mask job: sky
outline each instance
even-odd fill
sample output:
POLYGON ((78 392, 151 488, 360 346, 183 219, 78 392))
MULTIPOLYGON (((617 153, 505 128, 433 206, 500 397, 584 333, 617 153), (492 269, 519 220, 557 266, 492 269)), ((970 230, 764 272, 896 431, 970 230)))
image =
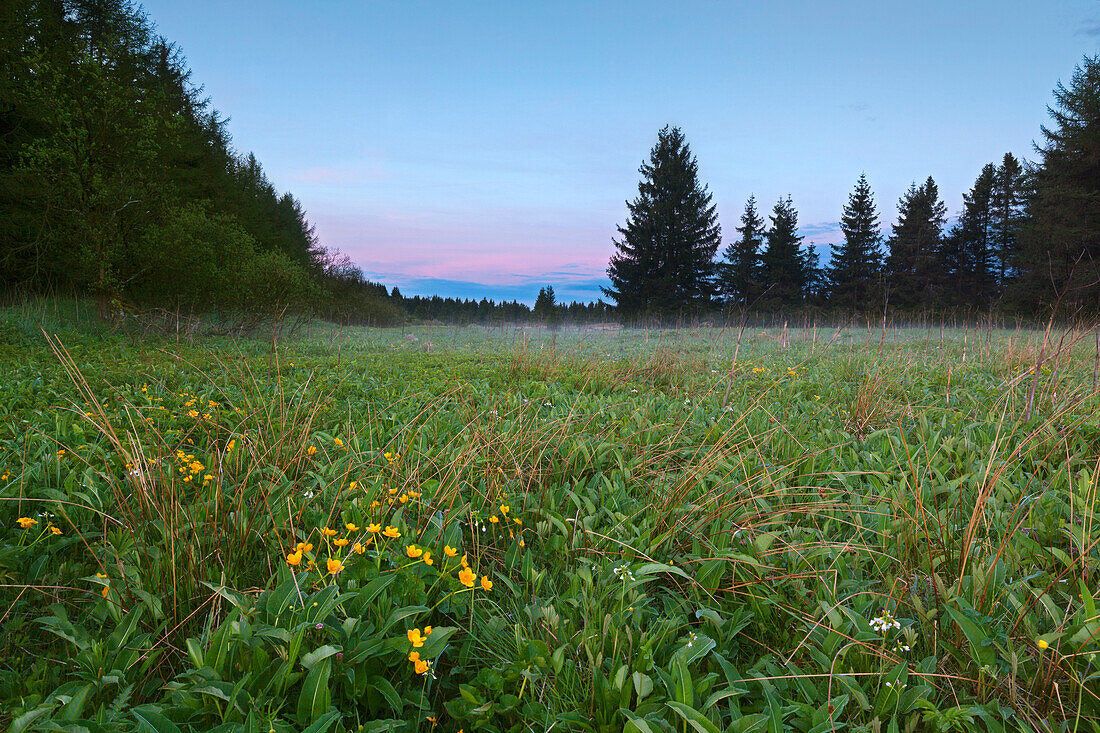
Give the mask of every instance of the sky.
POLYGON ((858 176, 866 172, 887 229, 905 188, 932 175, 953 215, 982 167, 1009 152, 1031 160, 1056 83, 1069 78, 1084 55, 1100 52, 1100 0, 991 0, 719 2, 417 1, 148 0, 142 4, 161 34, 179 45, 213 106, 227 116, 236 150, 255 153, 275 185, 302 200, 322 244, 346 252, 369 277, 412 294, 533 301, 541 285, 553 285, 560 301, 599 298, 617 228, 637 190, 639 167, 666 123, 682 128, 717 205, 725 247, 751 193, 767 211, 780 196, 792 195, 806 243, 824 247, 841 239, 836 221, 858 176))

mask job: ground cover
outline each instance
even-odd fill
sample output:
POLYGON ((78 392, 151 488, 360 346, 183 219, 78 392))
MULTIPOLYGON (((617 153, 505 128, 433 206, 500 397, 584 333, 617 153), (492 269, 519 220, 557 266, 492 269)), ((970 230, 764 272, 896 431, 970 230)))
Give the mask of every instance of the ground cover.
POLYGON ((814 329, 547 332, 481 328, 345 329, 314 323, 280 338, 154 338, 10 309, 0 315, 0 720, 13 730, 438 731, 475 730, 694 731, 1097 730, 1100 716, 1097 489, 1100 425, 1092 336, 1059 331, 814 329))

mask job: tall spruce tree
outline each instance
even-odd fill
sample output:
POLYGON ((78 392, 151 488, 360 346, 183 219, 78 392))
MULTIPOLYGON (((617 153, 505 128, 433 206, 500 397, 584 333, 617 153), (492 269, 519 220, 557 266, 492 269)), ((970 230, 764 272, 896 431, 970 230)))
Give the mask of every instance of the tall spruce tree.
POLYGON ((714 257, 721 240, 721 232, 711 194, 699 181, 697 163, 679 128, 666 126, 659 134, 648 161, 641 165, 638 197, 627 203, 629 214, 626 225, 617 228, 622 238, 614 241, 616 251, 611 258, 607 272, 612 285, 602 290, 615 301, 622 318, 652 317, 663 318, 696 312, 711 304, 716 289, 714 257))
POLYGON ((719 289, 721 297, 727 304, 743 307, 747 306, 760 291, 761 249, 765 234, 765 220, 758 214, 755 196, 749 196, 740 220, 742 224, 735 229, 740 235, 738 239, 729 243, 723 253, 723 262, 719 263, 719 289))
POLYGON ((898 220, 888 241, 889 252, 886 262, 890 291, 890 302, 901 309, 923 308, 934 304, 942 284, 939 262, 942 229, 946 220, 946 206, 939 198, 938 188, 931 176, 919 188, 913 183, 900 200, 898 206, 898 220))
POLYGON ((845 240, 843 244, 832 246, 832 259, 829 269, 830 290, 833 302, 852 312, 864 311, 879 293, 882 268, 881 234, 879 230, 878 216, 871 189, 864 173, 859 179, 843 211, 841 222, 841 229, 845 240))
POLYGON ((1019 260, 1020 276, 1016 296, 1025 307, 1050 306, 1060 297, 1065 312, 1100 312, 1100 55, 1085 57, 1075 70, 1068 87, 1060 82, 1054 90, 1054 105, 1048 109, 1053 125, 1042 127, 1042 144, 1035 146, 1042 159, 1034 172, 1033 191, 1028 203, 1028 219, 1020 234, 1019 260))
POLYGON ((763 285, 766 292, 765 302, 774 307, 792 306, 801 303, 809 281, 806 269, 807 262, 800 248, 802 237, 797 234, 798 227, 797 214, 790 196, 779 198, 770 216, 771 226, 766 235, 766 247, 762 256, 763 285))
POLYGON ((1022 164, 1010 153, 1006 153, 996 171, 991 199, 990 247, 996 286, 999 293, 1004 291, 1009 281, 1014 275, 1017 253, 1019 233, 1024 217, 1027 183, 1027 176, 1022 164))
POLYGON ((964 195, 963 211, 945 239, 941 252, 941 267, 944 273, 947 290, 947 301, 960 306, 983 309, 989 306, 996 294, 994 273, 992 267, 992 200, 997 168, 991 163, 984 166, 970 191, 964 195))

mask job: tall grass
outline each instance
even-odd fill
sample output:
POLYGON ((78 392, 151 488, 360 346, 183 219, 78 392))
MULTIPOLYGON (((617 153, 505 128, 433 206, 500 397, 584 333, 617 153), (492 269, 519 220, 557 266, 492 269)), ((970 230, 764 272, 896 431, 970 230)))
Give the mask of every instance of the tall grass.
MULTIPOLYGON (((10 569, 5 618, 14 622, 9 644, 21 644, 48 599, 65 604, 68 624, 85 615, 88 636, 120 625, 142 606, 140 654, 156 658, 122 708, 157 710, 182 727, 238 720, 228 707, 203 708, 196 675, 250 691, 248 677, 207 658, 221 647, 242 661, 257 646, 240 624, 256 624, 287 574, 285 555, 300 542, 319 542, 319 528, 380 519, 407 527, 407 539, 438 549, 447 536, 498 581, 476 604, 439 606, 419 617, 453 632, 448 672, 427 686, 394 670, 392 717, 470 728, 558 727, 584 730, 781 729, 1013 727, 1050 730, 1100 721, 1096 663, 1100 620, 1093 601, 1100 563, 1096 481, 1100 473, 1100 430, 1084 329, 1048 336, 992 333, 940 340, 938 332, 884 332, 870 342, 863 331, 754 333, 735 345, 707 332, 625 334, 483 343, 468 350, 460 339, 412 354, 397 337, 376 352, 370 337, 335 356, 318 343, 178 348, 172 341, 124 353, 133 374, 120 384, 105 377, 102 362, 75 355, 60 339, 48 338, 51 358, 66 374, 67 417, 52 425, 17 402, 40 432, 19 444, 18 477, 0 482, 0 510, 52 512, 67 545, 4 539, 10 558, 46 552, 69 576, 47 593, 48 567, 32 579, 10 569), (488 528, 505 504, 524 525, 488 528), (902 628, 881 632, 874 619, 898 619, 902 628), (107 581, 71 582, 98 571, 107 581)), ((21 715, 48 707, 35 721, 65 710, 47 688, 68 678, 47 663, 61 653, 55 645, 37 641, 34 659, 10 663, 0 688, 21 715)), ((398 582, 358 610, 353 599, 332 608, 335 626, 357 618, 402 665, 404 653, 381 621, 369 621, 381 599, 396 598, 398 582)), ((337 729, 353 717, 355 683, 329 683, 337 729)), ((251 704, 267 709, 264 725, 287 720, 279 698, 254 689, 251 704)), ((306 690, 308 668, 283 678, 282 696, 306 690)), ((416 607, 430 608, 430 587, 407 586, 416 607)), ((339 598, 350 599, 368 585, 341 581, 339 598)), ((100 718, 117 699, 102 693, 100 718)))

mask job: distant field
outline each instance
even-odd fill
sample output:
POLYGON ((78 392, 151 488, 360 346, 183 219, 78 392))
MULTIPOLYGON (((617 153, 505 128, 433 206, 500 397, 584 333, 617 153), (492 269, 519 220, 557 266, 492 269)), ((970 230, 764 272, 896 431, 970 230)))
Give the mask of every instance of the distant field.
POLYGON ((1096 336, 1082 332, 955 330, 796 330, 572 331, 444 326, 373 330, 314 324, 282 339, 155 339, 47 318, 48 342, 25 311, 0 312, 0 719, 14 730, 439 731, 731 731, 1100 730, 1100 516, 1100 397, 1095 390, 1096 336))

